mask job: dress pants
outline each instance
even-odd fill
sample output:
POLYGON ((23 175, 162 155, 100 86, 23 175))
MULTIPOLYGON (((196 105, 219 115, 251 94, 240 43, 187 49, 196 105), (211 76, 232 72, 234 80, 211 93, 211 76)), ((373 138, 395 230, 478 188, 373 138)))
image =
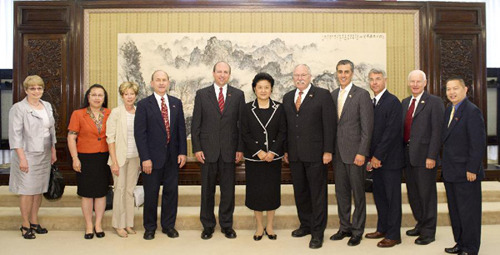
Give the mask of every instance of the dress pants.
POLYGON ((159 192, 160 186, 163 185, 161 207, 161 225, 163 229, 174 228, 176 219, 178 202, 178 172, 179 170, 177 162, 177 158, 168 157, 163 168, 157 168, 153 165, 152 173, 149 175, 142 173, 143 179, 143 183, 145 195, 143 215, 143 219, 144 229, 147 231, 155 231, 157 227, 157 212, 159 192))
POLYGON ((124 165, 120 167, 119 176, 113 174, 114 186, 112 226, 115 228, 119 228, 134 227, 134 198, 133 193, 137 183, 139 172, 139 157, 135 157, 133 158, 127 158, 124 165))
POLYGON ((365 180, 365 165, 361 166, 362 167, 352 164, 346 164, 342 162, 339 153, 336 153, 335 167, 334 171, 335 181, 335 189, 338 207, 338 213, 340 221, 340 231, 349 232, 354 236, 361 236, 364 232, 366 217, 366 199, 364 186, 365 180), (354 196, 354 204, 355 208, 352 217, 352 223, 351 220, 351 206, 352 196, 354 196))
POLYGON ((449 213, 455 242, 462 251, 472 254, 476 254, 479 252, 481 235, 481 220, 482 206, 481 181, 475 181, 473 182, 465 182, 455 183, 445 182, 449 213))
POLYGON ((409 203, 414 217, 417 222, 416 228, 420 233, 420 237, 425 237, 434 238, 435 236, 437 220, 437 190, 436 185, 437 167, 430 169, 423 167, 415 167, 410 165, 409 158, 409 148, 407 145, 406 150, 406 158, 405 156, 406 167, 404 172, 406 181, 409 203))
POLYGON ((373 169, 373 195, 375 202, 378 217, 377 226, 377 231, 385 234, 385 238, 393 240, 400 240, 401 236, 400 232, 402 215, 401 202, 401 181, 402 169, 387 169, 383 168, 373 169))
POLYGON ((327 169, 323 162, 312 162, 290 161, 290 167, 294 191, 295 200, 300 224, 300 228, 307 229, 311 231, 312 236, 322 239, 324 236, 324 232, 327 222, 327 169))
POLYGON ((200 219, 204 228, 214 228, 216 224, 216 221, 214 213, 215 197, 215 191, 217 179, 217 175, 219 178, 220 193, 219 216, 219 223, 222 228, 232 228, 233 222, 233 216, 235 201, 234 202, 235 190, 235 162, 224 162, 220 156, 216 162, 205 162, 201 167, 202 175, 200 219))

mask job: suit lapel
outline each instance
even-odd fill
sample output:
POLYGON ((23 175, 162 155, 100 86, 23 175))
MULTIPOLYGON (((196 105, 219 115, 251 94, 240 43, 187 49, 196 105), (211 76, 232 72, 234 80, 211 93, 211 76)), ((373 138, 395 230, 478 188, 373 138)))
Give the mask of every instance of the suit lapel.
POLYGON ((127 131, 128 133, 127 126, 127 112, 125 106, 126 105, 121 105, 121 106, 119 109, 119 120, 121 127, 124 132, 122 134, 122 139, 126 141, 127 139, 127 131))
MULTIPOLYGON (((291 100, 288 101, 290 101, 290 105, 294 112, 297 113, 297 110, 295 104, 295 94, 297 91, 297 89, 293 90, 293 92, 286 95, 284 96, 287 96, 291 97, 291 100)), ((284 99, 283 101, 285 101, 284 99)))
MULTIPOLYGON (((445 141, 446 140, 453 129, 458 123, 462 116, 467 103, 469 103, 465 100, 464 100, 455 112, 452 120, 448 128, 447 127, 447 132, 445 137, 445 141)), ((447 117, 445 120, 446 126, 449 121, 449 118, 451 114, 451 106, 447 111, 445 116, 447 117)))
POLYGON ((178 114, 178 109, 176 104, 174 104, 171 96, 168 96, 169 105, 170 111, 170 116, 169 114, 170 120, 169 125, 170 123, 171 136, 172 134, 172 126, 173 128, 176 124, 175 122, 177 114, 178 114))
POLYGON ((358 88, 353 84, 349 92, 346 96, 342 110, 341 116, 339 120, 342 120, 345 114, 345 113, 349 107, 350 103, 351 103, 352 99, 357 92, 358 88))
POLYGON ((316 88, 311 83, 311 86, 307 94, 306 94, 304 99, 303 99, 299 109, 300 112, 300 109, 314 98, 316 90, 316 88))
POLYGON ((87 112, 87 109, 85 109, 84 119, 89 126, 91 126, 92 130, 95 134, 99 134, 98 133, 97 127, 95 123, 87 112))
MULTIPOLYGON (((218 100, 216 95, 215 92, 213 85, 214 86, 213 84, 207 88, 206 95, 208 97, 208 101, 210 101, 216 109, 218 113, 222 115, 222 113, 220 113, 220 109, 218 104, 218 100)), ((229 92, 229 87, 228 90, 229 92)))
POLYGON ((149 107, 152 109, 154 118, 157 120, 155 120, 161 127, 161 128, 165 133, 166 135, 166 130, 161 111, 158 105, 158 103, 153 93, 149 98, 149 107))
MULTIPOLYGON (((234 88, 232 86, 228 85, 227 86, 227 91, 225 100, 224 105, 224 111, 223 109, 222 116, 226 112, 228 107, 230 107, 230 105, 234 100, 232 98, 232 93, 234 92, 234 88)), ((218 104, 217 102, 217 106, 218 108, 218 104)))
POLYGON ((375 108, 379 108, 385 100, 387 97, 389 93, 390 95, 389 91, 386 90, 379 100, 376 103, 375 108))
POLYGON ((430 97, 428 93, 425 90, 424 92, 418 103, 417 109, 416 109, 414 114, 413 117, 414 118, 423 110, 427 103, 428 98, 430 97))

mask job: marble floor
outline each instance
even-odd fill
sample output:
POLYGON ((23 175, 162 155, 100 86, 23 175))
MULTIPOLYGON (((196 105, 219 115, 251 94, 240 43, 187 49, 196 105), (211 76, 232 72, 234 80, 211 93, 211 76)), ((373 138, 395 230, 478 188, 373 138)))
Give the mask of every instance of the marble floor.
MULTIPOLYGON (((184 255, 197 254, 209 255, 214 254, 233 254, 242 255, 253 254, 257 255, 272 254, 284 254, 288 255, 303 254, 367 254, 371 255, 384 254, 402 254, 409 255, 423 254, 427 255, 436 254, 445 254, 443 249, 454 245, 450 226, 444 226, 437 229, 436 241, 426 246, 415 246, 413 237, 403 236, 402 243, 394 248, 385 249, 376 247, 377 240, 363 239, 360 245, 355 247, 347 247, 347 239, 340 241, 331 241, 327 238, 337 230, 329 229, 325 232, 326 239, 322 248, 317 250, 308 249, 308 244, 310 237, 296 238, 290 237, 291 230, 277 230, 278 240, 274 241, 265 238, 257 242, 252 240, 253 230, 237 230, 238 238, 230 240, 225 238, 217 228, 212 239, 208 240, 200 239, 200 231, 187 230, 179 231, 180 237, 172 240, 158 230, 154 240, 150 241, 143 240, 141 231, 136 235, 131 235, 127 238, 120 238, 114 232, 108 231, 106 237, 101 239, 83 240, 83 231, 51 231, 46 235, 37 235, 36 240, 24 240, 21 236, 19 231, 0 231, 0 254, 4 255, 19 254, 27 254, 74 255, 83 254, 87 255, 116 254, 124 255, 151 254, 180 254, 184 255)), ((487 255, 495 255, 500 253, 500 225, 483 225, 482 230, 482 241, 480 254, 487 255)), ((367 229, 366 232, 370 232, 374 229, 367 229)), ((409 228, 404 228, 403 233, 409 228)))

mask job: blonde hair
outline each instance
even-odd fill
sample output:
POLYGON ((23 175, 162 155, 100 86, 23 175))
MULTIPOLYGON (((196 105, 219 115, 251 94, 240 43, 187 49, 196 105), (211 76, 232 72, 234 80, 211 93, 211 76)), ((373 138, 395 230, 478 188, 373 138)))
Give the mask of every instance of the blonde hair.
POLYGON ((44 90, 45 86, 43 79, 40 76, 36 75, 29 75, 31 76, 27 76, 25 80, 23 82, 23 86, 24 90, 26 90, 30 87, 37 86, 41 86, 44 90))
POLYGON ((132 89, 137 96, 139 90, 139 86, 136 83, 132 82, 123 82, 119 87, 119 92, 122 97, 128 89, 132 89))

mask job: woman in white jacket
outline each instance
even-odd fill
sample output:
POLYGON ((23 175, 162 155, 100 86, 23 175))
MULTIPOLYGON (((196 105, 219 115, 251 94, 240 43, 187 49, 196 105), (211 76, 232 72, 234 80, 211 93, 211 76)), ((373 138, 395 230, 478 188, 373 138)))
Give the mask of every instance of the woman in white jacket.
POLYGON ((20 209, 23 222, 21 228, 22 236, 26 239, 36 239, 35 233, 40 234, 45 234, 49 231, 38 224, 38 211, 41 204, 42 196, 48 189, 51 165, 57 160, 55 146, 56 141, 55 126, 55 121, 53 115, 53 111, 50 103, 41 100, 45 86, 41 77, 37 75, 27 76, 23 83, 23 86, 27 96, 21 101, 13 105, 9 113, 9 141, 10 149, 12 150, 9 183, 9 191, 20 195, 20 209))
POLYGON ((135 107, 134 105, 138 91, 138 85, 132 82, 125 82, 120 85, 119 90, 123 104, 113 109, 107 121, 107 127, 106 134, 110 157, 108 162, 113 175, 114 187, 112 225, 120 237, 126 237, 130 234, 135 234, 134 225, 134 201, 133 192, 138 180, 139 168, 139 161, 138 153, 134 137, 134 129, 135 107))

